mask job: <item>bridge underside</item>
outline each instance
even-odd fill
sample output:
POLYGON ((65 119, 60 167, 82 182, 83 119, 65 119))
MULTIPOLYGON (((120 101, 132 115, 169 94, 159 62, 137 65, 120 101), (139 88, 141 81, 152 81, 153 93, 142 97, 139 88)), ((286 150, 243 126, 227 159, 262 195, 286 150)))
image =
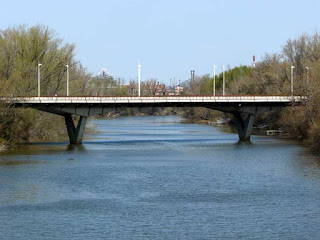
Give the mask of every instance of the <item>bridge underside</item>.
POLYGON ((72 103, 62 104, 63 103, 41 104, 34 103, 30 104, 22 103, 15 104, 15 107, 31 107, 43 111, 63 116, 64 117, 68 133, 70 144, 81 144, 84 133, 86 123, 88 117, 98 115, 103 115, 109 112, 113 109, 128 108, 155 107, 203 107, 224 112, 233 114, 237 122, 238 133, 240 141, 249 141, 251 134, 255 117, 258 114, 269 111, 277 110, 291 104, 287 103, 234 103, 230 102, 220 103, 210 103, 196 102, 194 103, 133 103, 127 104, 121 103, 95 104, 76 104, 72 103), (77 125, 75 125, 71 115, 78 115, 80 118, 77 125))

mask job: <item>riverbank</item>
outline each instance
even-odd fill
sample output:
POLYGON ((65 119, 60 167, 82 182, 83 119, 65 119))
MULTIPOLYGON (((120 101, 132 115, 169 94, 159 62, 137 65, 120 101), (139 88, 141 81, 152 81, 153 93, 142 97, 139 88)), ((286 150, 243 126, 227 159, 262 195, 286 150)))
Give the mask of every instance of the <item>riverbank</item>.
POLYGON ((9 146, 3 143, 0 143, 0 152, 1 152, 5 151, 9 149, 9 146))
MULTIPOLYGON (((218 128, 225 132, 237 134, 237 129, 236 122, 232 119, 231 118, 225 119, 219 119, 215 118, 210 121, 202 119, 192 119, 184 118, 183 123, 190 124, 195 124, 208 125, 214 128, 218 128)), ((309 142, 303 139, 294 137, 287 132, 281 131, 276 131, 276 134, 272 134, 268 135, 266 131, 270 131, 270 129, 261 129, 259 126, 255 125, 252 131, 252 135, 261 136, 266 136, 271 138, 284 139, 293 140, 297 142, 297 144, 301 144, 312 151, 312 152, 316 153, 318 152, 311 148, 309 142)))

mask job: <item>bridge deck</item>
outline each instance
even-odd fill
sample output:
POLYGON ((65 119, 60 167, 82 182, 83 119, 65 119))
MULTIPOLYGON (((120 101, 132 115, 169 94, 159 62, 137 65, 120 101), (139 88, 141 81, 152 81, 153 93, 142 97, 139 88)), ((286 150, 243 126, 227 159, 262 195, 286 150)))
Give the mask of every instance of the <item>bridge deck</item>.
POLYGON ((202 103, 260 103, 280 103, 301 102, 307 98, 303 96, 238 96, 145 96, 141 97, 129 96, 72 96, 68 97, 64 96, 47 96, 45 97, 22 97, 6 98, 2 98, 5 102, 9 103, 32 104, 71 104, 69 103, 78 104, 97 104, 124 103, 128 104, 133 103, 197 103, 195 102, 202 103))

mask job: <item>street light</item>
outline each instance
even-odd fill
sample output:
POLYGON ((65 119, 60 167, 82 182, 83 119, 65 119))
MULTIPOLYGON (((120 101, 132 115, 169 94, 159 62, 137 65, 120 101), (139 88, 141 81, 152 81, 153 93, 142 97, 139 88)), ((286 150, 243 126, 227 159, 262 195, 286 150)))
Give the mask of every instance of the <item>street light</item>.
POLYGON ((191 80, 192 84, 194 80, 194 76, 195 70, 191 70, 191 80))
POLYGON ((309 82, 309 69, 310 68, 306 67, 307 72, 306 83, 306 93, 308 96, 309 82))
POLYGON ((40 97, 40 66, 43 64, 38 63, 38 97, 40 97))
POLYGON ((225 68, 226 67, 222 66, 223 76, 223 97, 225 94, 225 68))
POLYGON ((293 98, 293 69, 296 67, 292 66, 291 66, 291 95, 293 98))
POLYGON ((215 90, 215 71, 216 67, 217 66, 213 65, 213 96, 215 96, 216 95, 215 90))
POLYGON ((69 65, 66 65, 67 69, 67 96, 69 96, 69 65))
POLYGON ((138 64, 138 95, 140 98, 140 87, 141 73, 141 66, 142 65, 138 64))

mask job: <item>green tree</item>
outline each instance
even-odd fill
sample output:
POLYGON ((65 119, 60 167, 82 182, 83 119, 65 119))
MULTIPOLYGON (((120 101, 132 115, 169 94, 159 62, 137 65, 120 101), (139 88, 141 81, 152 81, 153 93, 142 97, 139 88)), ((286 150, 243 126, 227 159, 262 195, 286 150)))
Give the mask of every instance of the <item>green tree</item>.
MULTIPOLYGON (((28 96, 37 95, 37 69, 38 63, 42 63, 41 70, 41 95, 66 95, 66 63, 70 68, 70 93, 73 95, 84 95, 87 83, 91 76, 78 60, 75 59, 75 45, 66 43, 60 38, 56 37, 56 33, 47 26, 38 25, 30 27, 22 25, 17 27, 9 28, 0 31, 0 92, 2 96, 9 96, 10 93, 16 96, 28 96)), ((63 118, 55 115, 45 113, 30 109, 9 109, 4 106, 0 107, 0 140, 3 142, 9 142, 13 143, 35 139, 45 139, 49 137, 54 137, 61 133, 61 129, 65 130, 63 118)))
POLYGON ((55 37, 55 32, 47 27, 41 25, 33 26, 28 28, 24 25, 7 29, 0 31, 0 75, 2 95, 10 93, 16 95, 37 95, 37 69, 38 63, 42 63, 41 70, 41 95, 55 95, 53 94, 65 95, 66 91, 66 64, 70 65, 70 70, 71 94, 79 92, 79 89, 83 89, 90 76, 78 61, 74 60, 75 50, 75 45, 66 43, 60 38, 55 37))

